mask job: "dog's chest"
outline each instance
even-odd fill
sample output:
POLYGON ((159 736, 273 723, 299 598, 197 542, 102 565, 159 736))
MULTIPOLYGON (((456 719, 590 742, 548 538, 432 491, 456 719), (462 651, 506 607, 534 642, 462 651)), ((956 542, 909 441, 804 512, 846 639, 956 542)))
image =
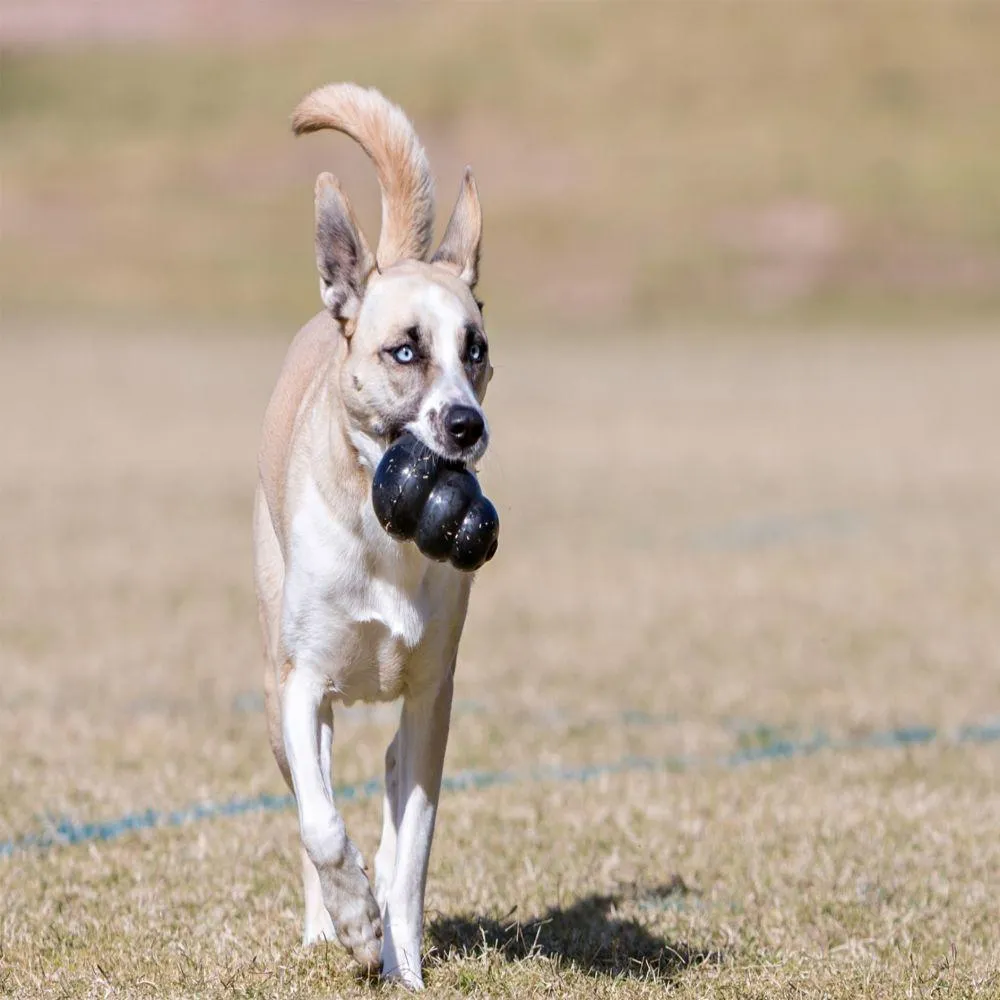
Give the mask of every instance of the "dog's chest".
POLYGON ((297 664, 306 662, 323 673, 332 691, 344 701, 396 699, 417 668, 434 659, 435 617, 448 602, 442 590, 446 568, 428 562, 411 546, 393 542, 367 512, 359 532, 341 523, 332 514, 313 484, 309 486, 291 526, 284 598, 282 639, 287 653, 297 664))

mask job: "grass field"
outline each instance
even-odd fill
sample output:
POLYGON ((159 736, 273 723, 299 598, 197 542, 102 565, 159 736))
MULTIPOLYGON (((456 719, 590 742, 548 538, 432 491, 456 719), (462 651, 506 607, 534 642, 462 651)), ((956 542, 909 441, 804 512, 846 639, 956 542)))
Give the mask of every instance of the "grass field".
MULTIPOLYGON (((997 695, 1000 583, 1000 346, 995 337, 953 329, 948 337, 649 341, 574 346, 571 380, 565 379, 567 342, 493 337, 497 374, 489 396, 495 443, 483 475, 505 523, 500 555, 479 577, 458 676, 456 713, 428 895, 429 996, 716 997, 986 997, 1000 995, 996 900, 1000 897, 1000 700, 997 695)), ((0 349, 0 509, 6 529, 0 575, 2 666, 0 829, 0 991, 16 997, 393 995, 356 979, 341 950, 302 952, 295 814, 260 796, 285 794, 268 749, 259 695, 262 672, 250 575, 249 512, 256 427, 284 345, 273 339, 194 331, 139 337, 47 327, 3 338, 0 349), (219 807, 245 811, 169 826, 171 811, 219 807)), ((337 720, 335 779, 342 786, 377 779, 392 710, 350 710, 337 720)), ((379 824, 377 800, 362 783, 344 803, 348 824, 370 860, 379 824)))

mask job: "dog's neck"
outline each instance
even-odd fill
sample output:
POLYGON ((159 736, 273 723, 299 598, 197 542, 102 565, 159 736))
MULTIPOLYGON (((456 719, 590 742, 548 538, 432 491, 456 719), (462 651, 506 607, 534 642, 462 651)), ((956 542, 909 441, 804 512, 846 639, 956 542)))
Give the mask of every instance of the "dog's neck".
POLYGON ((373 477, 376 469, 386 449, 385 443, 362 430, 350 425, 346 412, 341 405, 339 412, 342 419, 341 431, 344 435, 346 440, 355 453, 357 465, 364 471, 369 482, 373 477))
POLYGON ((388 444, 360 427, 347 410, 340 392, 338 377, 341 357, 334 357, 325 376, 326 385, 323 391, 323 403, 314 413, 312 465, 315 479, 328 505, 348 521, 359 515, 363 517, 365 509, 370 503, 370 492, 374 473, 388 444))

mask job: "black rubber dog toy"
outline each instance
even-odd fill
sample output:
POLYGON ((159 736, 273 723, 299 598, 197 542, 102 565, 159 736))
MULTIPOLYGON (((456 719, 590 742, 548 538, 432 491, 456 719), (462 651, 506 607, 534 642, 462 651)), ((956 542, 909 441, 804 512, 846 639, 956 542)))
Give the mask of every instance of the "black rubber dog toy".
POLYGON ((415 541, 419 550, 429 558, 439 561, 447 560, 459 570, 474 571, 492 558, 498 546, 499 518, 494 505, 483 495, 476 477, 465 468, 446 462, 407 431, 387 449, 375 472, 372 489, 373 508, 381 525, 393 538, 415 541))

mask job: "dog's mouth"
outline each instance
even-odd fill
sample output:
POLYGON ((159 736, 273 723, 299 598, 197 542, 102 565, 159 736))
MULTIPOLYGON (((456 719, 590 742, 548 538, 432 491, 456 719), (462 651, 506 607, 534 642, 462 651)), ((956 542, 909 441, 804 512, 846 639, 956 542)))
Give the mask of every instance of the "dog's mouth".
POLYGON ((410 433, 445 464, 455 468, 467 468, 474 469, 487 450, 489 442, 489 431, 485 430, 480 438, 470 447, 462 448, 449 441, 443 430, 438 413, 432 413, 426 417, 418 416, 408 420, 400 419, 385 423, 375 429, 379 444, 383 452, 405 433, 410 433))
POLYGON ((427 422, 418 418, 407 422, 399 421, 384 425, 378 429, 378 439, 383 451, 389 447, 405 433, 410 433, 446 465, 458 468, 473 468, 484 455, 489 443, 488 431, 473 445, 467 448, 458 447, 448 441, 433 421, 430 429, 426 426, 427 422))
POLYGON ((413 421, 405 426, 402 430, 410 433, 441 460, 444 464, 457 468, 467 468, 474 469, 487 450, 489 439, 487 431, 473 446, 462 448, 448 442, 441 433, 434 427, 429 434, 427 427, 420 421, 413 421))

